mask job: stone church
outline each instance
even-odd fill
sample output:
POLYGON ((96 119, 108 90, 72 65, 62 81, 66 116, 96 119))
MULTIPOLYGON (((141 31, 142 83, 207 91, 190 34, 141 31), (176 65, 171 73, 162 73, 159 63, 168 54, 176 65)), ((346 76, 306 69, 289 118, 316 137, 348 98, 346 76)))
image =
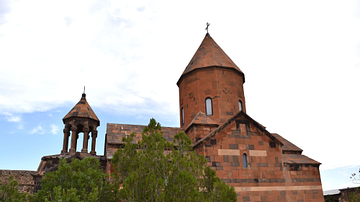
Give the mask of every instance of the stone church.
MULTIPOLYGON (((163 135, 168 141, 172 141, 176 133, 184 132, 192 139, 194 150, 199 154, 203 155, 208 161, 208 165, 217 172, 218 177, 236 190, 239 201, 324 201, 319 169, 320 163, 302 154, 302 150, 278 134, 267 131, 265 127, 256 121, 246 113, 246 103, 243 85, 245 81, 245 75, 240 69, 219 46, 207 32, 200 46, 180 77, 177 82, 179 94, 180 127, 162 127, 163 135)), ((64 125, 64 133, 63 146, 60 154, 43 157, 36 172, 29 172, 34 179, 29 180, 35 191, 39 188, 39 181, 45 173, 57 169, 60 158, 77 158, 81 159, 87 156, 93 156, 99 159, 105 172, 112 173, 111 160, 116 150, 122 146, 122 138, 134 132, 136 133, 135 141, 139 140, 143 129, 146 125, 137 125, 108 123, 106 128, 104 156, 96 155, 95 147, 97 135, 97 128, 100 122, 83 94, 80 100, 63 119, 64 125), (79 134, 84 136, 82 151, 76 151, 79 134), (91 136, 91 150, 87 147, 91 136)))

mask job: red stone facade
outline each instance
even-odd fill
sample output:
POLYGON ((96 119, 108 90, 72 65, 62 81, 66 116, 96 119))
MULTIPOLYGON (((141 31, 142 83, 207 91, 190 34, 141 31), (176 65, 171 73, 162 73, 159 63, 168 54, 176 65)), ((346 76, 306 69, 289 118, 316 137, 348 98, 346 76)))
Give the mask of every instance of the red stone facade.
POLYGON ((246 112, 245 100, 243 86, 245 79, 243 72, 239 69, 211 37, 208 33, 177 83, 179 88, 180 110, 181 127, 185 129, 186 134, 192 139, 196 152, 204 156, 208 161, 208 166, 217 171, 218 177, 229 185, 234 186, 238 196, 238 201, 324 201, 319 170, 320 163, 301 154, 302 150, 279 135, 268 132, 266 128, 251 118, 246 112), (212 114, 208 114, 206 109, 208 104, 204 99, 211 98, 212 114), (241 100, 241 107, 238 106, 241 100))
POLYGON ((242 112, 238 112, 234 117, 194 145, 197 152, 208 159, 208 166, 216 170, 219 178, 235 188, 238 195, 238 201, 324 201, 323 196, 319 170, 319 163, 305 156, 298 154, 284 154, 282 148, 285 144, 277 139, 264 128, 242 112))
POLYGON ((184 114, 184 124, 180 123, 182 128, 186 128, 194 118, 199 111, 206 113, 205 102, 206 98, 210 98, 212 101, 212 115, 206 115, 217 123, 223 123, 236 114, 239 110, 239 100, 242 104, 242 108, 246 113, 245 100, 243 88, 243 77, 236 70, 228 68, 208 67, 207 68, 199 69, 193 71, 183 76, 179 83, 179 93, 180 111, 181 116, 184 114), (181 113, 182 108, 184 109, 184 113, 181 113))
MULTIPOLYGON (((243 86, 245 79, 244 73, 239 69, 213 39, 207 34, 193 57, 178 81, 180 105, 180 128, 163 128, 164 136, 170 141, 175 133, 182 131, 186 133, 193 142, 194 150, 205 157, 208 161, 208 166, 215 170, 220 179, 236 189, 239 201, 294 201, 299 202, 324 201, 319 169, 320 163, 302 154, 302 150, 278 134, 268 132, 264 126, 254 120, 247 114, 243 86), (210 105, 211 113, 207 110, 209 103, 205 102, 210 97, 210 105)), ((113 154, 122 145, 121 138, 135 131, 136 135, 135 143, 141 137, 141 133, 144 126, 121 124, 108 124, 106 137, 105 156, 108 162, 108 168, 113 154)))

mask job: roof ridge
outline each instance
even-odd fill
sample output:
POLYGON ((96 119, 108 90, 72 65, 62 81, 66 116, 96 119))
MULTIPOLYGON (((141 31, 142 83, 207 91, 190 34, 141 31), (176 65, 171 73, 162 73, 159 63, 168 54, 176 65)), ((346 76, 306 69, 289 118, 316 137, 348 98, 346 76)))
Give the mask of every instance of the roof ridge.
POLYGON ((305 155, 301 154, 281 154, 283 155, 283 159, 284 163, 291 164, 313 164, 320 165, 321 163, 305 155))
POLYGON ((282 148, 284 152, 285 151, 297 151, 302 152, 303 150, 288 140, 283 137, 277 133, 270 133, 277 139, 284 144, 282 148))
POLYGON ((184 131, 186 132, 193 124, 198 124, 198 125, 202 124, 207 125, 220 125, 217 123, 206 115, 206 114, 201 111, 199 111, 195 116, 193 119, 185 129, 184 131), (200 116, 201 116, 205 118, 206 120, 207 118, 209 122, 205 123, 201 122, 200 124, 200 122, 196 122, 196 119, 200 116))
POLYGON ((278 144, 279 142, 282 147, 283 143, 274 137, 271 133, 267 131, 265 126, 262 125, 253 119, 243 111, 242 110, 238 112, 235 115, 229 119, 224 123, 217 128, 212 131, 207 135, 194 144, 193 145, 194 148, 196 146, 205 140, 214 136, 215 136, 218 131, 220 131, 228 125, 237 117, 241 114, 245 115, 245 117, 249 119, 254 123, 255 123, 255 126, 259 128, 265 132, 271 139, 274 139, 278 141, 278 144))
MULTIPOLYGON (((143 125, 133 124, 129 124, 115 123, 107 123, 107 125, 111 124, 116 125, 121 125, 136 126, 141 126, 146 127, 149 125, 143 125)), ((181 127, 177 127, 167 126, 162 126, 161 124, 161 128, 168 128, 183 129, 181 127)))

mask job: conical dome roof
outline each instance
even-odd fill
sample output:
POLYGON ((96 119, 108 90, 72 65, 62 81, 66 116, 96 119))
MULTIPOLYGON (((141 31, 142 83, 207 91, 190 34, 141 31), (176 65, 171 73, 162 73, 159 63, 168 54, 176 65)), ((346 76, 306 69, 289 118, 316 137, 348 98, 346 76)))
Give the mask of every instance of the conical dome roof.
POLYGON ((220 67, 231 68, 237 71, 242 74, 244 73, 237 67, 237 66, 229 57, 212 38, 209 33, 207 33, 200 46, 196 52, 186 68, 183 73, 182 76, 196 69, 215 66, 220 67))
POLYGON ((83 92, 81 100, 77 103, 63 119, 64 124, 65 122, 65 120, 72 117, 76 117, 89 118, 99 122, 99 120, 94 112, 86 100, 86 94, 84 93, 83 92))

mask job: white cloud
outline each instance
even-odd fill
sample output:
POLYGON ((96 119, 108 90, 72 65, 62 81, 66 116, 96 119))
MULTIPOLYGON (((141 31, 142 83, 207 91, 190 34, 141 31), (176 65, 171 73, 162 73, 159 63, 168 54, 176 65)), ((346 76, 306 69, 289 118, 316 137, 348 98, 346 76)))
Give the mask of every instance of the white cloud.
POLYGON ((44 134, 45 131, 44 130, 40 124, 39 126, 38 126, 29 132, 29 134, 44 134))
MULTIPOLYGON (((45 111, 56 107, 66 102, 76 102, 84 85, 87 87, 89 96, 93 96, 91 104, 95 106, 109 107, 123 112, 134 110, 135 106, 139 107, 147 99, 157 103, 169 102, 164 99, 154 99, 154 93, 160 95, 148 87, 143 87, 147 79, 139 77, 138 72, 148 68, 149 64, 142 62, 147 53, 145 47, 153 34, 149 26, 151 26, 155 11, 151 4, 128 1, 123 2, 115 1, 104 3, 92 2, 88 4, 77 4, 69 1, 62 4, 42 2, 47 9, 40 9, 35 2, 31 4, 24 2, 12 5, 13 9, 7 17, 11 23, 3 25, 0 35, 0 52, 3 56, 1 61, 0 80, 0 92, 6 92, 7 96, 0 95, 0 110, 6 108, 14 112, 28 112, 45 111), (63 82, 65 78, 75 77, 71 82, 63 82), (108 98, 103 100, 102 93, 108 98), (15 59, 21 55, 22 60, 15 59), (65 6, 68 2, 71 6, 65 6), (24 9, 25 6, 32 9, 24 9)), ((153 78, 154 72, 147 75, 153 78)), ((145 105, 144 110, 148 111, 145 105)))
POLYGON ((59 127, 54 124, 52 124, 50 125, 51 129, 51 133, 55 135, 56 135, 59 130, 59 127))
POLYGON ((264 74, 258 76, 269 75, 268 71, 281 70, 273 67, 293 67, 281 71, 291 80, 293 76, 307 76, 297 70, 311 71, 316 80, 320 74, 334 80, 331 71, 360 62, 354 50, 358 44, 359 22, 350 16, 353 6, 349 3, 340 3, 319 1, 308 6, 309 2, 291 3, 280 1, 256 3, 231 1, 219 4, 198 2, 189 7, 186 2, 179 3, 156 1, 129 1, 81 2, 64 1, 60 3, 42 1, 34 2, 20 1, 11 6, 12 10, 6 15, 7 20, 0 32, 0 52, 3 57, 0 63, 0 93, 0 109, 9 109, 13 112, 24 112, 45 111, 59 106, 66 102, 75 102, 79 99, 83 86, 86 85, 89 99, 91 105, 118 111, 122 113, 132 113, 136 111, 151 113, 170 113, 176 116, 178 111, 176 82, 198 46, 205 32, 205 22, 210 21, 210 32, 228 54, 245 72, 247 77, 253 76, 253 70, 269 66, 273 68, 261 69, 264 74), (165 110, 148 108, 149 101, 167 109, 165 110), (229 12, 214 16, 223 6, 229 12), (342 14, 334 15, 334 8, 342 14), (72 82, 63 82, 69 78, 72 82), (199 15, 200 7, 203 14, 199 15), (321 74, 326 69, 326 75, 321 74))
POLYGON ((21 117, 8 112, 4 112, 0 114, 6 115, 5 116, 6 120, 9 122, 19 122, 21 121, 21 117))

